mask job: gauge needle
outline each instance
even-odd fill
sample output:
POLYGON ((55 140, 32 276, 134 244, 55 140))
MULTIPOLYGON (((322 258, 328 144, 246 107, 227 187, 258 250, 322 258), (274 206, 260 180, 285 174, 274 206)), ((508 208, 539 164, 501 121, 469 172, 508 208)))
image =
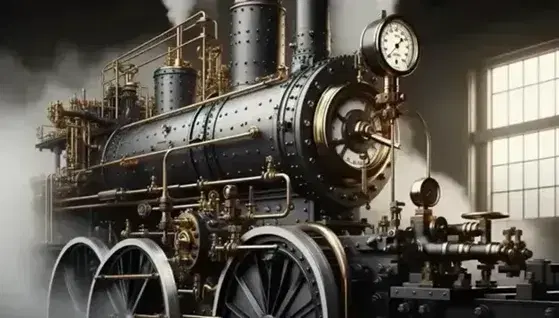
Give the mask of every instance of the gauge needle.
POLYGON ((399 44, 403 42, 405 40, 402 38, 400 38, 399 42, 395 44, 393 49, 392 50, 387 56, 387 57, 391 57, 391 56, 394 52, 395 50, 399 48, 399 44))

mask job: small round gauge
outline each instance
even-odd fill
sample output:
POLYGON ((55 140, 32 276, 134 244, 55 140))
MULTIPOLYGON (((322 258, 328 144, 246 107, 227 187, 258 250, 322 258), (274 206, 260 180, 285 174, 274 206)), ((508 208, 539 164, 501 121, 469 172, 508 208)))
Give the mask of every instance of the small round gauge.
POLYGON ((441 192, 440 186, 438 182, 434 179, 430 177, 420 179, 413 183, 410 192, 410 198, 413 204, 419 207, 423 207, 427 208, 435 206, 438 202, 440 198, 441 192))
POLYGON ((418 39, 412 27, 400 17, 396 15, 392 15, 374 22, 367 26, 364 30, 361 37, 361 52, 364 62, 374 74, 381 76, 389 75, 394 76, 405 76, 410 74, 416 69, 419 59, 419 46, 418 39))

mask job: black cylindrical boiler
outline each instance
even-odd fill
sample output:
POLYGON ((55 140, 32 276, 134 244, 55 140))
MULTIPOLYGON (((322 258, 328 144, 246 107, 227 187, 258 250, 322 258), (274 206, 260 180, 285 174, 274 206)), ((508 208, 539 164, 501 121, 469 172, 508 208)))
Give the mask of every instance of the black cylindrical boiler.
POLYGON ((233 4, 230 8, 231 16, 231 32, 230 36, 231 56, 230 70, 231 78, 231 86, 234 88, 255 83, 258 79, 276 72, 280 55, 280 45, 281 41, 280 22, 282 18, 282 12, 283 8, 278 0, 235 0, 233 4))
POLYGON ((330 38, 328 4, 328 0, 297 0, 295 33, 292 45, 294 49, 292 60, 292 71, 296 72, 309 66, 318 61, 328 58, 329 54, 330 38))
POLYGON ((191 104, 194 102, 196 94, 197 74, 196 70, 190 67, 184 66, 164 66, 157 69, 154 73, 154 78, 156 109, 156 113, 160 114, 180 108, 191 104))

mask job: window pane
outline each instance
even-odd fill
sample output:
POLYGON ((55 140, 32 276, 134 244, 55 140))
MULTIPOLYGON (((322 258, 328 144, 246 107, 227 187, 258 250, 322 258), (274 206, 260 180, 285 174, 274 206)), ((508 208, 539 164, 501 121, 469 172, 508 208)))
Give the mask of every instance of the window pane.
MULTIPOLYGON (((523 161, 523 154, 524 138, 523 134, 518 136, 510 137, 508 142, 509 148, 509 153, 508 162, 510 163, 519 162, 523 161)), ((505 146, 506 148, 506 144, 505 142, 505 146)))
POLYGON ((539 217, 553 217, 555 214, 555 187, 545 188, 539 190, 539 217))
MULTIPOLYGON (((517 164, 513 164, 509 165, 509 184, 508 189, 511 190, 521 190, 523 187, 523 163, 515 163, 517 164)), ((552 160, 552 167, 554 167, 555 163, 553 159, 552 160)))
MULTIPOLYGON (((523 89, 521 88, 509 92, 508 102, 509 106, 509 125, 516 124, 523 122, 523 89)), ((555 112, 555 108, 553 108, 553 115, 555 112)))
POLYGON ((508 86, 508 90, 518 88, 523 86, 523 62, 521 61, 509 65, 508 74, 509 88, 508 86))
POLYGON ((558 51, 555 53, 556 57, 555 67, 556 73, 556 77, 559 77, 559 51, 558 51))
MULTIPOLYGON (((511 219, 522 219, 523 215, 523 191, 513 191, 509 193, 509 199, 508 212, 511 219)), ((498 212, 506 213, 506 211, 504 211, 494 210, 498 212)))
POLYGON ((501 93, 493 95, 492 102, 492 128, 502 127, 508 124, 507 93, 501 93))
POLYGON ((538 159, 538 133, 532 133, 524 135, 524 160, 531 160, 538 159))
POLYGON ((549 159, 539 160, 539 186, 541 187, 545 187, 554 186, 555 170, 555 161, 554 157, 549 159))
POLYGON ((555 76, 555 52, 553 52, 540 56, 539 59, 539 81, 547 81, 553 79, 555 76))
MULTIPOLYGON (((499 166, 493 167, 493 175, 492 173, 493 179, 492 181, 493 185, 493 192, 496 192, 507 191, 508 185, 508 167, 505 165, 501 166, 499 166)), ((537 164, 536 167, 537 169, 537 164)))
POLYGON ((492 211, 501 212, 507 214, 508 214, 508 197, 507 193, 493 193, 492 196, 492 205, 491 209, 492 211))
POLYGON ((507 160, 508 146, 508 141, 505 137, 504 139, 498 139, 493 141, 492 144, 492 164, 495 165, 503 164, 507 163, 508 159, 507 160))
POLYGON ((556 110, 556 114, 559 115, 559 84, 559 80, 556 80, 555 83, 555 100, 556 110))
POLYGON ((537 189, 535 190, 526 190, 524 193, 524 218, 537 218, 538 216, 538 191, 537 189))
POLYGON ((524 163, 524 188, 526 189, 537 188, 538 186, 538 176, 539 178, 538 169, 538 162, 536 161, 532 161, 524 163))
POLYGON ((524 88, 523 104, 524 114, 524 121, 530 121, 538 119, 538 85, 533 85, 524 88))
POLYGON ((555 153, 555 148, 554 150, 555 142, 555 134, 554 130, 545 130, 547 131, 543 131, 539 132, 539 159, 547 158, 549 157, 553 157, 555 153))
POLYGON ((524 85, 528 85, 535 84, 538 80, 538 57, 533 57, 535 58, 528 59, 524 61, 524 85))
POLYGON ((492 91, 493 93, 500 92, 507 90, 508 67, 507 65, 495 68, 491 71, 492 79, 492 91))
POLYGON ((554 81, 549 81, 539 85, 539 118, 543 118, 550 117, 555 115, 555 85, 554 81))

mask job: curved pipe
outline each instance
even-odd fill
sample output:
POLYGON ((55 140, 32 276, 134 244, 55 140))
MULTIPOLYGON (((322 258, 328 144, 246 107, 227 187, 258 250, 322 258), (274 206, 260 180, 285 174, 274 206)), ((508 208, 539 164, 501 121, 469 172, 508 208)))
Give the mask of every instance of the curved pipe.
POLYGON ((334 254, 339 265, 344 295, 344 317, 349 318, 349 306, 350 292, 349 283, 351 280, 347 255, 344 248, 337 235, 332 230, 325 226, 318 224, 307 224, 302 224, 295 226, 304 231, 312 231, 321 235, 329 244, 334 254))

